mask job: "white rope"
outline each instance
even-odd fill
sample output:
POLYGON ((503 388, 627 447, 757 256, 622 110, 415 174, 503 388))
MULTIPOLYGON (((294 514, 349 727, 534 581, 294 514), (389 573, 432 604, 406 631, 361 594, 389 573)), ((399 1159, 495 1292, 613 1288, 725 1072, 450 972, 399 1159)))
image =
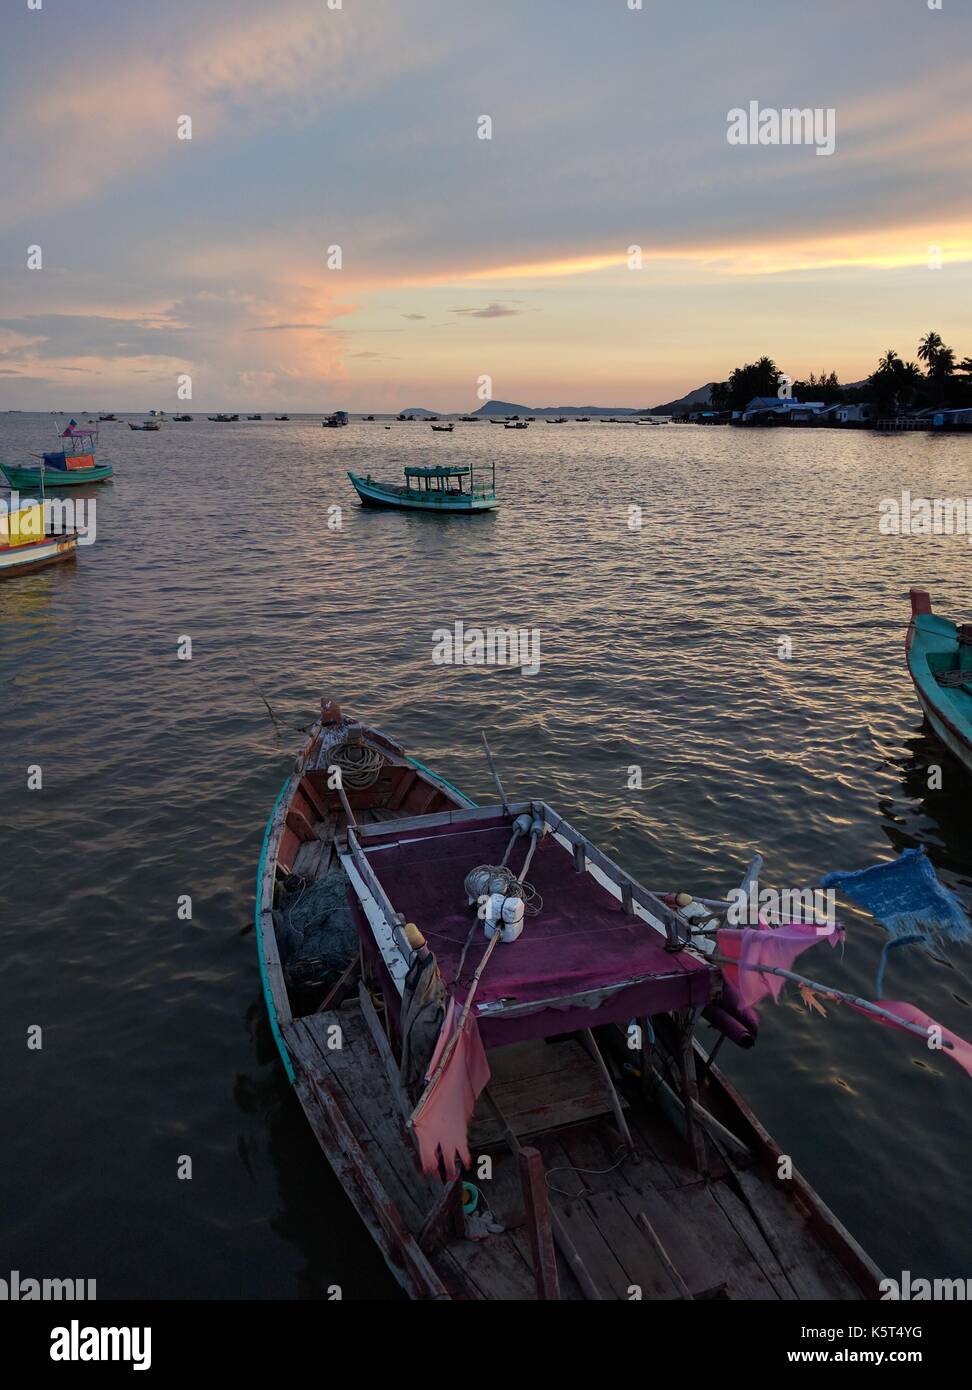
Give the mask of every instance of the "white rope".
POLYGON ((340 773, 342 785, 353 790, 362 790, 371 787, 377 780, 385 761, 384 756, 377 750, 360 743, 347 741, 330 749, 327 754, 328 767, 337 767, 340 773))

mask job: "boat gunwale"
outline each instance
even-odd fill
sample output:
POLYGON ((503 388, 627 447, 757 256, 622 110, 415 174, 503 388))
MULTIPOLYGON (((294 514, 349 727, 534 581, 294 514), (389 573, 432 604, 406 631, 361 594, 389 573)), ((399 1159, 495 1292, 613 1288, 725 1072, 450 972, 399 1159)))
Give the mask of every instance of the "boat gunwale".
MULTIPOLYGON (((254 915, 262 988, 274 1038, 290 1082, 294 1083, 294 1068, 281 1027, 293 1021, 289 992, 286 986, 273 917, 273 901, 280 844, 287 816, 293 797, 318 750, 324 726, 319 718, 311 728, 304 744, 295 758, 291 772, 281 787, 266 823, 258 868, 254 915), (281 1001, 276 999, 270 977, 273 967, 281 972, 281 1001), (287 1009, 285 1018, 280 1003, 287 1009)), ((366 739, 381 748, 394 764, 412 766, 422 780, 464 803, 463 810, 475 807, 475 803, 450 782, 407 754, 397 742, 375 727, 359 721, 352 721, 366 739)))
MULTIPOLYGON (((972 773, 972 734, 958 727, 940 702, 936 701, 920 682, 916 669, 918 657, 914 655, 915 638, 917 633, 916 618, 921 615, 913 611, 909 624, 905 643, 906 665, 915 690, 917 700, 925 717, 932 724, 933 730, 946 748, 972 773), (934 729, 934 722, 937 718, 960 745, 965 754, 952 749, 946 740, 934 729)), ((952 623, 957 635, 959 626, 952 623)))

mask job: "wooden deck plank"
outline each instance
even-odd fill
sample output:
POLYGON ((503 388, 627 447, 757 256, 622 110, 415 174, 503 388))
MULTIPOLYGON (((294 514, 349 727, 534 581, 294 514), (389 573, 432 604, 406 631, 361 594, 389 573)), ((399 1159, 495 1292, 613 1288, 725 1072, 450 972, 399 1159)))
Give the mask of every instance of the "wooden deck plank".
POLYGON ((657 1195, 665 1205, 648 1211, 648 1216, 680 1272, 695 1294, 700 1285, 707 1283, 711 1290, 724 1282, 727 1295, 732 1299, 778 1301, 778 1294, 712 1194, 708 1184, 700 1182, 693 1187, 678 1187, 657 1195), (699 1252, 689 1262, 688 1251, 693 1247, 699 1252), (674 1211, 674 1222, 668 1215, 668 1207, 674 1211))
POLYGON ((621 1300, 628 1301, 631 1281, 603 1235, 598 1229, 584 1199, 574 1200, 551 1192, 551 1201, 596 1287, 605 1301, 621 1300))
MULTIPOLYGON (((623 1191, 628 1185, 628 1172, 633 1171, 641 1174, 641 1181, 650 1185, 671 1186, 665 1169, 643 1144, 639 1142, 639 1153, 633 1157, 626 1155, 619 1138, 612 1141, 607 1132, 606 1124, 594 1122, 562 1131, 558 1137, 571 1165, 576 1171, 576 1178, 592 1191, 623 1191)), ((555 1180, 563 1186, 570 1185, 572 1174, 557 1175, 555 1180)))
POLYGON ((293 872, 300 875, 310 882, 317 878, 323 858, 330 848, 329 844, 318 838, 302 844, 294 860, 293 872))
MULTIPOLYGON (((535 1049, 517 1055, 526 1058, 531 1074, 519 1075, 515 1072, 516 1058, 505 1058, 499 1064, 499 1076, 493 1069, 494 1053, 490 1054, 491 1077, 490 1088, 517 1137, 538 1134, 610 1112, 610 1100, 600 1070, 581 1045, 572 1040, 544 1049, 553 1055, 546 1070, 536 1071, 535 1049)), ((502 1140, 502 1129, 488 1105, 481 1100, 470 1127, 470 1144, 482 1148, 502 1140)))
POLYGON ((295 1021, 284 1036, 307 1075, 330 1078, 340 1093, 342 1108, 355 1135, 383 1184, 398 1207, 411 1233, 417 1236, 433 1205, 426 1178, 418 1172, 413 1149, 406 1142, 396 1107, 390 1095, 384 1094, 384 1077, 378 1073, 379 1063, 375 1057, 372 1074, 347 1063, 358 1042, 357 1055, 360 1061, 360 1036, 355 1041, 348 1022, 355 1016, 344 1010, 340 1016, 326 1013, 295 1021), (332 1051, 319 1043, 311 1024, 320 1024, 322 1029, 336 1023, 343 1029, 344 1047, 332 1051), (333 1055, 342 1059, 340 1066, 332 1067, 329 1060, 333 1055), (362 1076, 367 1077, 368 1085, 361 1085, 362 1076), (357 1077, 357 1086, 349 1080, 357 1077))
MULTIPOLYGON (((667 1201, 673 1190, 658 1192, 649 1185, 628 1186, 618 1199, 636 1224, 640 1213, 644 1213, 672 1263, 693 1297, 700 1300, 718 1297, 725 1291, 726 1285, 722 1264, 701 1247, 685 1217, 667 1201)), ((650 1238, 646 1233, 644 1237, 650 1246, 650 1238)))
POLYGON ((397 1207, 370 1166, 370 1156, 359 1147, 350 1127, 345 1128, 342 1108, 331 1094, 327 1083, 322 1077, 320 1085, 307 1075, 301 1075, 296 1084, 298 1096, 320 1145, 358 1211, 372 1230, 373 1235, 392 1258, 404 1286, 412 1297, 447 1298, 447 1290, 437 1272, 420 1248, 412 1233, 407 1230, 397 1207))
MULTIPOLYGON (((531 1257, 530 1243, 526 1229, 522 1193, 515 1157, 507 1150, 490 1157, 492 1177, 483 1179, 476 1173, 470 1178, 479 1188, 487 1205, 498 1221, 505 1226, 508 1237, 512 1240, 525 1263, 529 1264, 531 1257)), ((558 1256, 558 1270, 562 1300, 583 1300, 583 1295, 569 1267, 558 1256)))
POLYGON ((480 1241, 458 1239, 446 1246, 446 1252, 456 1263, 464 1275, 476 1288, 482 1298, 491 1301, 537 1301, 537 1292, 532 1269, 521 1253, 511 1234, 507 1232, 500 1235, 492 1235, 480 1241))
MULTIPOLYGON (((799 1299, 858 1300, 861 1296, 858 1287, 840 1265, 833 1254, 814 1236, 799 1210, 771 1180, 751 1170, 736 1174, 742 1188, 757 1214, 799 1299)), ((734 1193, 724 1198, 720 1190, 720 1201, 728 1212, 734 1193)))
MULTIPOLYGON (((748 1207, 739 1198, 727 1181, 723 1180, 712 1185, 713 1196, 727 1216, 782 1301, 795 1301, 798 1297, 784 1261, 778 1254, 778 1245, 770 1229, 766 1229, 773 1246, 768 1244, 748 1207)), ((820 1292, 817 1297, 830 1297, 820 1292)))
POLYGON ((419 1209, 422 1223, 441 1193, 441 1183, 437 1177, 422 1173, 415 1144, 406 1128, 402 1091, 395 1092, 370 1029, 361 1012, 360 997, 346 1001, 339 1015, 330 1018, 341 1027, 345 1045, 342 1049, 328 1049, 327 1044, 328 1015, 324 1013, 302 1019, 324 1062, 337 1077, 351 1105, 359 1115, 363 1125, 371 1130, 396 1172, 407 1176, 408 1189, 419 1209))
POLYGON ((552 1042, 536 1039, 494 1047, 489 1050, 489 1060, 494 1088, 499 1083, 514 1080, 522 1080, 560 1070, 580 1053, 586 1061, 590 1060, 576 1038, 566 1037, 552 1042))
POLYGON ((620 1194, 613 1192, 602 1192, 589 1195, 585 1201, 599 1231, 610 1246, 615 1257, 626 1273, 629 1285, 640 1289, 642 1299, 663 1301, 679 1299, 681 1295, 644 1231, 636 1224, 636 1220, 620 1194))

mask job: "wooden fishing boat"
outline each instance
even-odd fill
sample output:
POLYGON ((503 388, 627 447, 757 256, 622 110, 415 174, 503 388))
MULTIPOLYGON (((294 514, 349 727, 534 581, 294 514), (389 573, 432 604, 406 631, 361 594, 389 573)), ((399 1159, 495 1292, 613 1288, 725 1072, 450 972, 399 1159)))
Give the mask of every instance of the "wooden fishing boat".
POLYGON ((290 418, 289 415, 282 415, 280 416, 275 416, 274 419, 278 422, 289 421, 290 418))
POLYGON ((530 423, 526 421, 512 421, 505 424, 506 429, 523 430, 527 429, 530 423))
POLYGON ((913 588, 910 592, 912 614, 906 641, 906 658, 917 696, 928 723, 941 742, 972 772, 972 624, 958 625, 933 613, 929 593, 913 588))
POLYGON ((493 1300, 859 1299, 877 1297, 880 1271, 803 1178, 785 1173, 780 1150, 693 1035, 700 1010, 728 1031, 719 968, 687 949, 690 929, 679 911, 640 885, 541 800, 479 807, 410 758, 391 740, 325 706, 270 816, 259 869, 256 922, 263 985, 276 1045, 316 1139, 402 1288, 411 1298, 493 1300), (491 1073, 468 1130, 471 1164, 454 1176, 424 1171, 416 1152, 415 1065, 423 962, 431 949, 438 982, 473 1009, 491 1073), (509 942, 498 925, 487 945, 469 884, 475 875, 507 862, 517 832, 531 840, 519 886, 539 913, 509 942), (294 958, 295 920, 314 894, 335 905, 322 930, 340 932, 342 889, 349 888, 355 931, 331 978, 307 978, 294 958), (329 789, 332 767, 350 768, 339 791, 329 789))
POLYGON ((29 490, 60 489, 104 482, 112 477, 113 469, 111 464, 98 464, 96 458, 97 434, 95 430, 77 426, 73 423, 58 435, 63 447, 55 451, 46 451, 37 457, 42 461, 38 464, 20 465, 0 463, 0 469, 11 488, 29 490))
POLYGON ((432 423, 431 428, 433 432, 453 432, 455 424, 451 423, 442 424, 432 423))
POLYGON ((161 423, 154 421, 146 421, 140 424, 129 421, 129 428, 134 431, 151 432, 158 432, 161 428, 161 423))
POLYGON ((374 480, 370 474, 364 477, 349 471, 348 476, 364 506, 417 510, 453 514, 465 514, 491 511, 498 507, 495 484, 495 464, 493 464, 490 484, 478 484, 472 466, 409 466, 404 469, 405 486, 374 480), (462 486, 468 478, 468 489, 462 486))
MULTIPOLYGON (((92 463, 72 469, 59 467, 45 462, 43 485, 47 489, 57 490, 69 487, 84 486, 108 481, 113 475, 113 465, 92 463)), ((39 465, 14 465, 0 462, 0 468, 12 489, 38 490, 41 485, 41 470, 39 465)))
POLYGON ((77 550, 78 537, 76 532, 55 533, 45 528, 42 502, 28 501, 11 511, 0 514, 0 579, 7 579, 75 558, 77 550))
POLYGON ((349 423, 349 417, 346 411, 341 410, 326 416, 322 421, 322 428, 337 428, 346 427, 349 423))

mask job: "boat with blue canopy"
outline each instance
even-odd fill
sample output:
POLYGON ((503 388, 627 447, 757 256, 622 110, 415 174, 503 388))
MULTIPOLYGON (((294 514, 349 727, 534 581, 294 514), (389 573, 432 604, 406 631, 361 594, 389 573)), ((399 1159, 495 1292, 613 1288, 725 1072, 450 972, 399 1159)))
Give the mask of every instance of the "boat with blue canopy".
POLYGON ((77 426, 73 420, 59 436, 63 446, 55 451, 47 451, 37 456, 41 463, 34 465, 18 465, 0 462, 0 468, 9 485, 15 489, 53 488, 58 489, 104 482, 112 477, 113 467, 109 464, 99 464, 96 459, 97 431, 77 426))
POLYGON ((958 625, 933 613, 929 593, 913 588, 910 593, 912 613, 906 644, 907 661, 918 699, 928 723, 941 742, 972 772, 972 624, 958 625))
POLYGON ((364 477, 349 471, 348 475, 364 506, 397 508, 455 514, 463 514, 495 510, 498 506, 495 481, 495 463, 492 463, 490 483, 479 482, 472 465, 407 466, 404 470, 405 485, 398 485, 374 480, 370 474, 364 477))

